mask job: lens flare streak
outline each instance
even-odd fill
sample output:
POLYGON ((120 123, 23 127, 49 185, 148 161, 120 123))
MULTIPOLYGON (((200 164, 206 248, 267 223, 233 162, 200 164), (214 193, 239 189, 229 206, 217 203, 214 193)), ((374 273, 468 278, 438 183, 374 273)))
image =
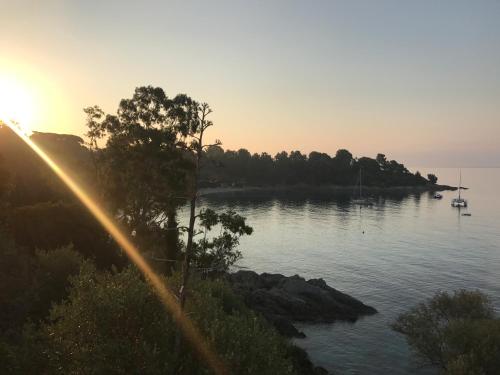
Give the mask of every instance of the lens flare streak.
POLYGON ((105 212, 90 196, 87 192, 78 185, 56 162, 31 140, 29 136, 23 132, 21 128, 12 123, 5 123, 10 128, 42 159, 86 207, 114 239, 145 276, 154 289, 166 309, 171 315, 180 328, 184 336, 191 345, 202 358, 216 374, 228 374, 226 367, 220 359, 210 347, 199 331, 188 317, 183 312, 176 298, 159 277, 140 254, 138 250, 114 222, 110 215, 105 212))

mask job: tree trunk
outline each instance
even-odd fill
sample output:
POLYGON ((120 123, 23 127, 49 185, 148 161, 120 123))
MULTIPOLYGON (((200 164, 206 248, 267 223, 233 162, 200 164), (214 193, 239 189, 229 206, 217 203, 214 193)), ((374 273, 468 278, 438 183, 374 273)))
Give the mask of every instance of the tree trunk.
POLYGON ((183 279, 180 294, 180 304, 182 310, 185 304, 187 292, 187 288, 190 276, 190 265, 192 256, 192 252, 195 222, 196 218, 196 203, 198 192, 198 187, 200 168, 200 163, 203 153, 203 140, 205 113, 203 113, 201 124, 201 128, 197 146, 196 149, 196 162, 194 175, 193 188, 190 204, 190 218, 188 230, 188 238, 186 246, 186 252, 183 267, 183 279))
POLYGON ((190 203, 190 217, 188 233, 188 242, 187 240, 185 259, 183 265, 183 279, 181 288, 180 293, 180 305, 183 310, 185 304, 187 291, 187 286, 189 281, 190 273, 190 267, 192 252, 193 241, 194 233, 196 202, 197 197, 195 192, 192 197, 190 203))
POLYGON ((177 261, 179 260, 179 235, 177 226, 178 226, 176 208, 170 209, 167 213, 166 236, 166 242, 165 257, 168 261, 166 262, 165 271, 167 275, 171 275, 175 269, 177 265, 177 261))

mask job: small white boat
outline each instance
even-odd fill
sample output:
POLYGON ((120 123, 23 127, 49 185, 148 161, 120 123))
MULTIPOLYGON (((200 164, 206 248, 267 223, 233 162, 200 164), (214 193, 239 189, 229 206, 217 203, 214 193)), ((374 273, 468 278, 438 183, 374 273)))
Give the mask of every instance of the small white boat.
POLYGON ((435 193, 433 197, 433 199, 442 199, 443 197, 443 195, 439 193, 435 193))
POLYGON ((451 205, 454 207, 467 207, 467 201, 465 199, 459 198, 456 198, 452 199, 451 205))
POLYGON ((467 207, 468 205, 467 200, 463 199, 461 196, 461 189, 462 191, 461 182, 461 170, 460 172, 459 182, 458 191, 458 197, 452 199, 451 204, 452 207, 467 207))

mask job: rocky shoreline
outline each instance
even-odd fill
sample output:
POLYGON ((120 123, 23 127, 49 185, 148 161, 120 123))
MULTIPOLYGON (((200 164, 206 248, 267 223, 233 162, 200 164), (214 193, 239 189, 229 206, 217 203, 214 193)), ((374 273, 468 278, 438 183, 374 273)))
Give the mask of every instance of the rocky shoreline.
POLYGON ((323 279, 313 279, 307 280, 297 275, 289 277, 279 274, 258 274, 252 271, 241 270, 227 276, 228 280, 236 294, 241 296, 249 308, 262 314, 283 335, 289 337, 306 337, 303 333, 298 331, 293 324, 294 322, 317 323, 332 323, 336 321, 343 321, 354 322, 362 316, 376 314, 377 310, 348 295, 328 286, 323 279))
MULTIPOLYGON (((338 193, 351 194, 355 189, 359 189, 359 186, 350 186, 331 185, 313 186, 305 185, 269 186, 255 186, 233 187, 212 187, 199 189, 199 196, 235 194, 241 193, 260 194, 287 193, 308 193, 333 194, 338 193)), ((426 192, 449 191, 457 190, 457 187, 446 185, 437 185, 405 186, 363 186, 363 190, 367 195, 380 194, 403 193, 421 193, 426 192)))
MULTIPOLYGON (((294 322, 317 323, 332 323, 336 321, 345 321, 354 322, 362 316, 376 314, 377 310, 348 295, 328 286, 323 279, 313 279, 307 280, 297 275, 288 277, 280 274, 258 274, 253 271, 241 270, 226 275, 227 280, 236 294, 240 296, 248 307, 262 315, 282 335, 289 338, 304 338, 305 334, 301 332, 294 326, 294 322)), ((312 363, 304 349, 292 345, 290 354, 299 375, 321 375, 328 374, 327 370, 312 363)))

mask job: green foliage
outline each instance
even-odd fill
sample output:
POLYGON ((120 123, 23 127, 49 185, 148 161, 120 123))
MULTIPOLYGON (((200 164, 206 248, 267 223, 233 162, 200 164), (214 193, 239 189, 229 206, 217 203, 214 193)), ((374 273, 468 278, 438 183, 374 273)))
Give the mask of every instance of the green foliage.
POLYGON ((235 296, 229 287, 221 280, 198 282, 193 287, 192 297, 188 301, 187 310, 192 313, 193 318, 200 328, 212 342, 217 351, 230 366, 231 373, 238 374, 290 374, 294 373, 292 366, 288 359, 288 344, 263 320, 247 309, 241 300, 235 296))
POLYGON ((446 342, 452 355, 450 360, 447 365, 446 375, 491 375, 498 374, 500 367, 500 319, 485 319, 471 321, 467 320, 463 321, 455 321, 450 328, 446 342))
POLYGON ((57 249, 49 252, 38 251, 33 255, 16 245, 11 241, 2 240, 0 244, 0 331, 7 336, 17 336, 19 328, 29 319, 36 323, 47 316, 52 304, 60 301, 66 296, 68 285, 68 277, 77 273, 83 261, 81 256, 69 247, 57 249))
POLYGON ((35 257, 36 268, 34 271, 34 281, 33 285, 30 289, 30 296, 33 306, 29 315, 32 320, 42 319, 46 316, 53 303, 57 303, 66 297, 69 284, 68 279, 69 277, 78 273, 81 266, 84 261, 81 255, 68 246, 50 251, 37 250, 35 257))
POLYGON ((203 209, 199 215, 201 231, 197 234, 203 234, 204 238, 195 243, 193 258, 196 267, 204 269, 214 270, 219 272, 228 270, 231 265, 241 258, 241 253, 237 248, 241 236, 246 235, 252 235, 253 229, 246 224, 246 219, 232 210, 219 214, 210 209, 203 209), (210 236, 210 232, 215 226, 219 226, 219 234, 215 236, 210 236))
POLYGON ((187 153, 186 137, 188 133, 199 126, 194 113, 197 103, 185 95, 179 95, 171 100, 160 87, 145 86, 136 88, 132 98, 121 100, 116 115, 105 114, 98 106, 86 108, 88 132, 93 152, 97 178, 100 182, 101 194, 114 213, 135 237, 135 243, 153 253, 158 252, 170 259, 177 259, 179 247, 177 232, 176 212, 179 206, 184 204, 194 166, 193 160, 187 153), (103 138, 107 140, 105 149, 99 149, 98 140, 103 138))
POLYGON ((29 309, 26 305, 27 300, 26 295, 33 283, 33 271, 35 267, 35 259, 20 248, 15 245, 13 241, 0 232, 2 236, 0 240, 0 331, 5 337, 15 333, 20 326, 24 323, 29 309))
MULTIPOLYGON (((130 373, 153 374, 209 374, 207 366, 199 361, 187 347, 178 357, 173 354, 177 329, 149 285, 143 280, 136 270, 131 268, 115 273, 97 271, 91 264, 85 263, 81 269, 79 275, 72 278, 72 287, 67 300, 53 308, 49 321, 38 330, 29 330, 24 337, 24 345, 16 351, 23 354, 23 361, 10 360, 12 372, 22 373, 37 366, 39 373, 64 374, 117 374, 130 373)), ((292 364, 288 358, 289 353, 288 344, 262 320, 249 311, 222 281, 201 281, 193 279, 190 297, 186 306, 186 313, 196 324, 212 346, 235 374, 294 374, 292 364)), ((164 280, 174 285, 178 283, 178 279, 164 280)))
POLYGON ((423 363, 435 365, 451 374, 497 374, 491 369, 498 369, 498 350, 500 346, 500 321, 494 318, 494 313, 490 301, 487 296, 478 291, 459 290, 451 294, 445 292, 437 293, 434 297, 399 316, 392 326, 394 330, 405 335, 408 342, 423 363))
POLYGON ((44 326, 42 330, 44 341, 46 345, 45 353, 49 369, 54 373, 92 374, 115 373, 167 373, 174 364, 172 351, 174 328, 157 297, 146 283, 141 280, 137 272, 132 268, 116 274, 97 272, 93 266, 87 264, 82 269, 79 275, 72 280, 72 288, 67 302, 54 307, 50 316, 50 323, 44 326))

